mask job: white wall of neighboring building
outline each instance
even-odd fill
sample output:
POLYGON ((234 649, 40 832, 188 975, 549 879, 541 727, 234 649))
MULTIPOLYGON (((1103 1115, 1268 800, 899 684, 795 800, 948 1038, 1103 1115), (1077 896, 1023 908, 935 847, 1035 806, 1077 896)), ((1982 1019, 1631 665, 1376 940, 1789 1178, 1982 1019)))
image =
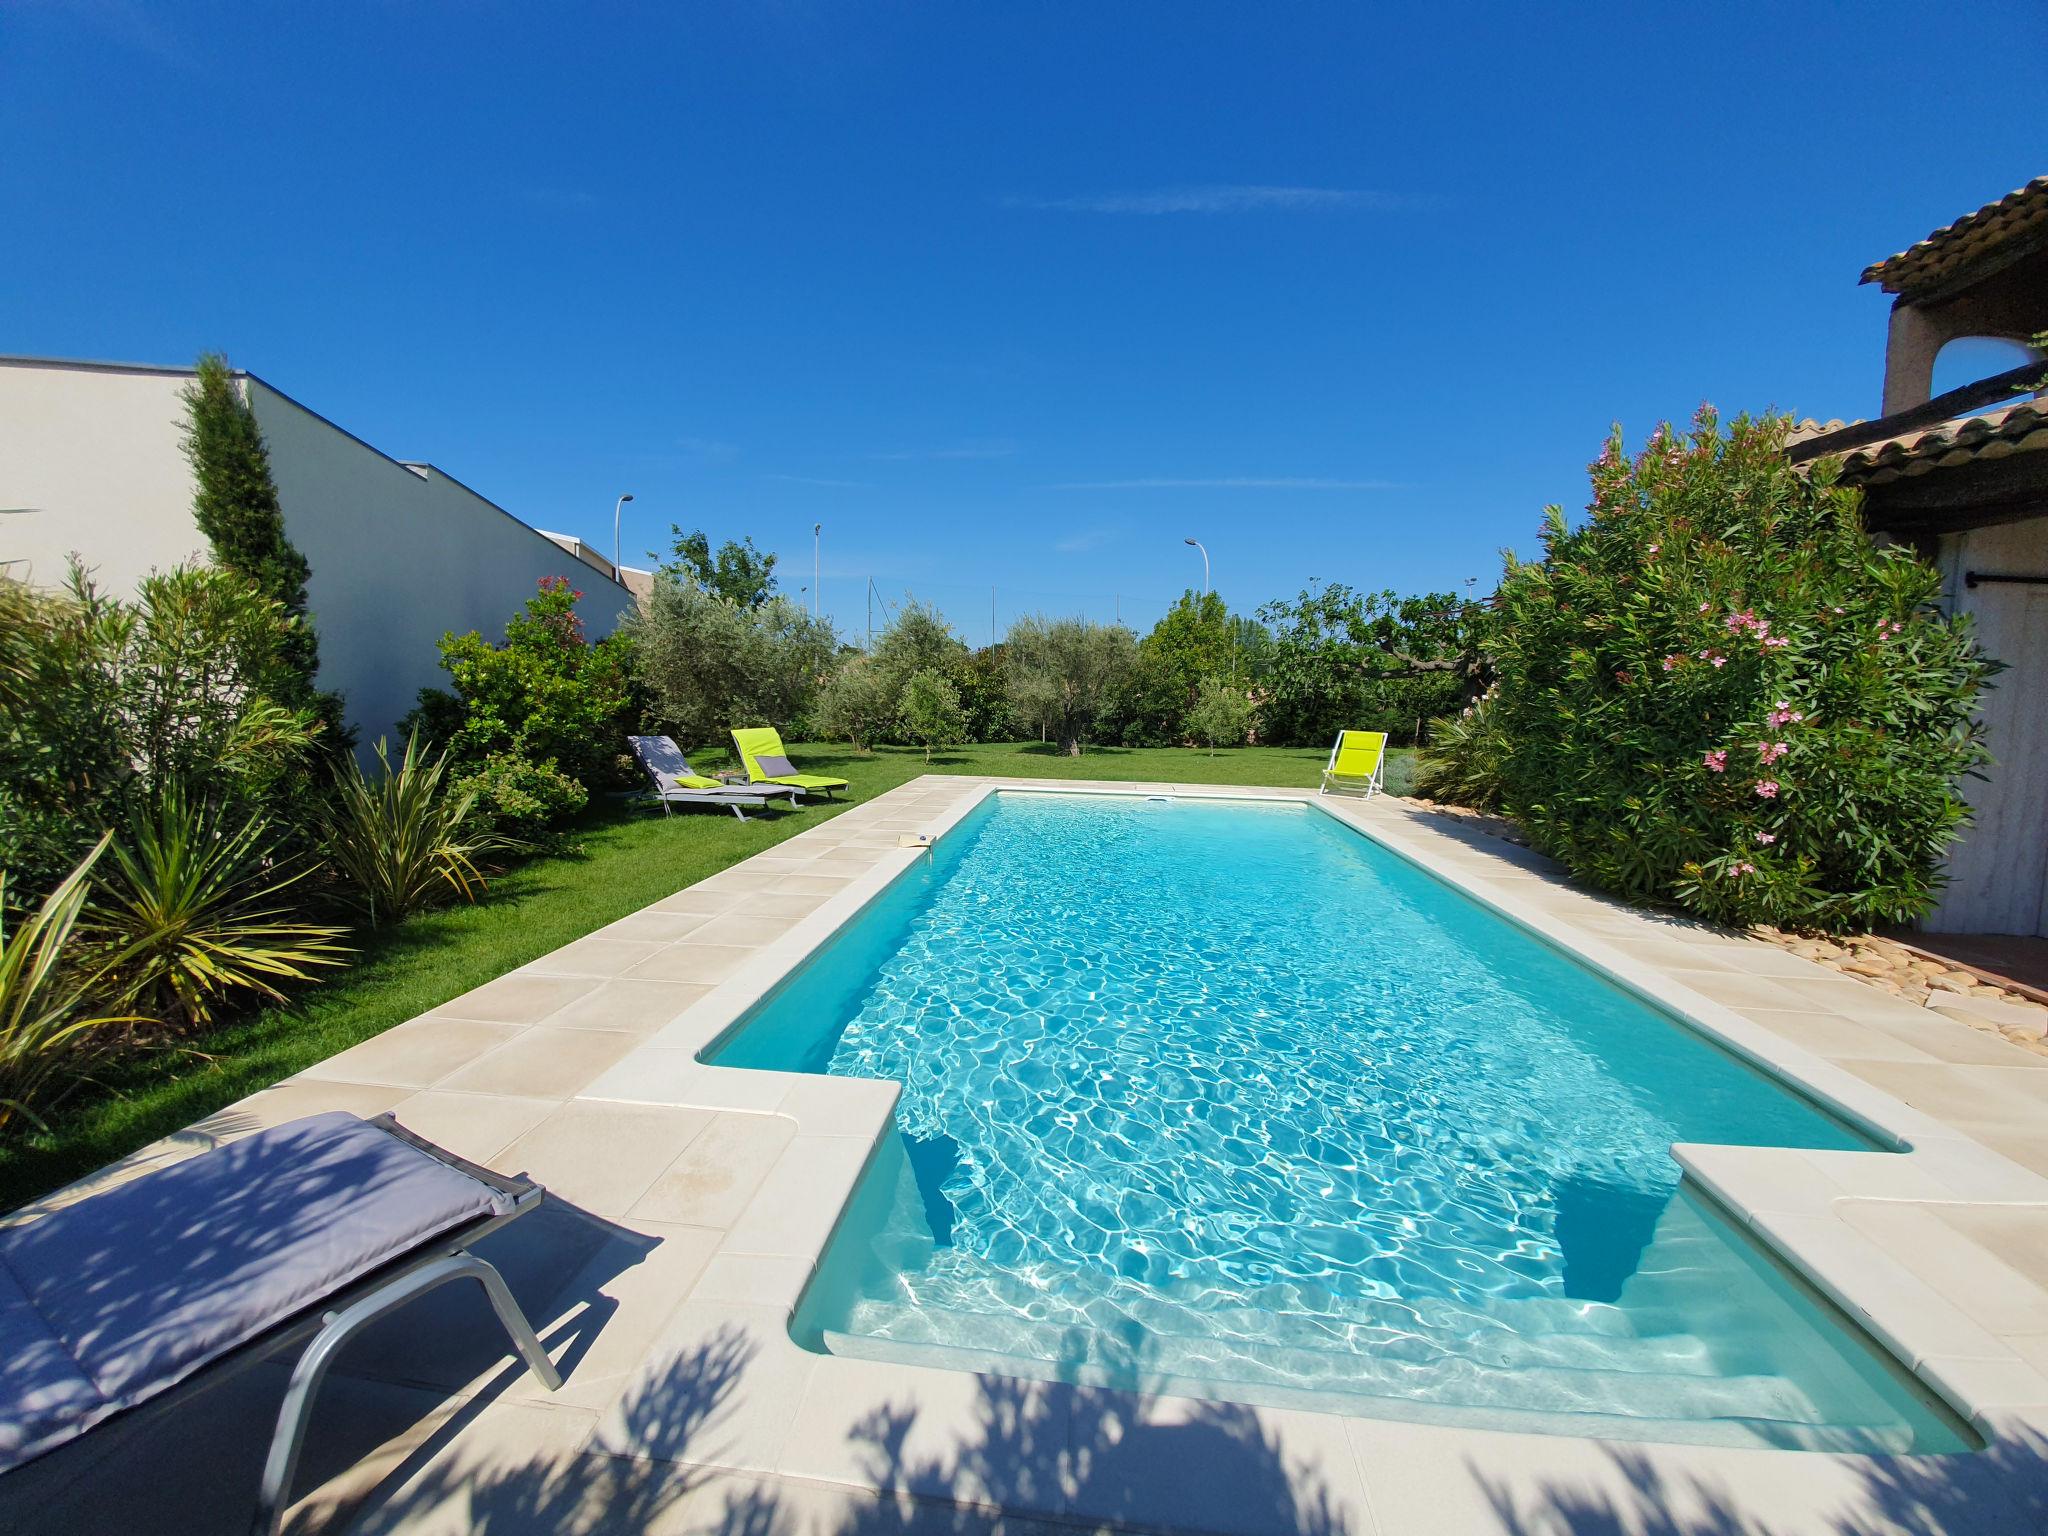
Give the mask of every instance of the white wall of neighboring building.
POLYGON ((1938 905, 1920 926, 1931 932, 2048 935, 2048 788, 2048 586, 2000 582, 1966 585, 1968 572, 2048 577, 2048 515, 1944 536, 1938 556, 1953 610, 1974 615, 1977 640, 1987 654, 2006 664, 1985 696, 1982 714, 1992 760, 1981 780, 1965 779, 1963 792, 1975 817, 1947 858, 1949 884, 1938 905))
MULTIPOLYGON (((267 444, 288 535, 310 562, 309 605, 320 640, 321 686, 341 690, 365 747, 393 729, 423 687, 443 685, 437 645, 443 632, 476 630, 494 639, 544 576, 566 576, 585 596, 579 608, 592 639, 608 633, 634 602, 630 592, 514 516, 431 466, 409 466, 391 459, 259 380, 246 377, 247 395, 267 444)), ((125 597, 148 572, 206 556, 207 544, 192 515, 192 472, 181 450, 187 370, 0 359, 0 510, 0 528, 0 557, 9 573, 47 586, 63 581, 68 555, 78 552, 105 590, 125 597)))
POLYGON ((185 370, 0 362, 0 509, 0 561, 10 575, 49 587, 63 582, 70 554, 80 553, 104 590, 128 596, 147 573, 204 557, 208 544, 193 518, 191 472, 181 450, 184 410, 180 395, 192 376, 185 370))
POLYGON ((392 729, 423 687, 445 685, 436 647, 443 632, 475 630, 493 639, 545 576, 564 576, 586 595, 578 608, 592 639, 609 633, 633 602, 627 591, 506 511, 431 466, 409 466, 387 458, 253 377, 248 396, 269 451, 289 534, 312 566, 308 600, 320 634, 323 682, 342 689, 365 744, 392 729))

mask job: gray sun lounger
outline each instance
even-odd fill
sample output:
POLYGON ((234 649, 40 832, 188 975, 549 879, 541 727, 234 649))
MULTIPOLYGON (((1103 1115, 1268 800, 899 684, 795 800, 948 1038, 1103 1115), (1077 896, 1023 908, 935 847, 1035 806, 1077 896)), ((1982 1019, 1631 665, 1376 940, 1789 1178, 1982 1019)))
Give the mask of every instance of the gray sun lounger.
POLYGON ((681 749, 668 736, 632 736, 627 739, 636 758, 653 783, 655 795, 667 815, 675 805, 701 804, 730 807, 737 818, 745 821, 744 808, 766 808, 775 798, 786 797, 793 806, 800 792, 789 788, 754 784, 730 786, 720 785, 694 772, 681 749))
POLYGON ((387 1115, 370 1121, 337 1111, 289 1122, 130 1181, 0 1234, 0 1475, 76 1439, 113 1414, 203 1388, 302 1339, 310 1338, 293 1371, 265 1462, 253 1530, 268 1536, 279 1528, 317 1388, 339 1348, 368 1324, 452 1279, 477 1280, 526 1364, 552 1391, 561 1379, 495 1267, 466 1250, 470 1243, 542 1204, 541 1186, 480 1168, 406 1132, 387 1115))

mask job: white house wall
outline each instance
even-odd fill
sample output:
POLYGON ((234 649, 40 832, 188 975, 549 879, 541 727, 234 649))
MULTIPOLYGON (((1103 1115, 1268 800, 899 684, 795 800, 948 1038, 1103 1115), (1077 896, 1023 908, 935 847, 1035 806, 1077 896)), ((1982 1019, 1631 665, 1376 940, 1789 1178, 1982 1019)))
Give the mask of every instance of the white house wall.
POLYGON ((423 687, 445 685, 436 647, 443 632, 477 630, 493 640, 543 577, 564 576, 586 595, 579 608, 592 639, 609 632, 632 603, 631 594, 496 505, 435 470, 416 471, 383 456, 256 379, 249 380, 249 400, 268 445, 290 536, 313 567, 308 600, 319 628, 323 684, 341 688, 365 745, 393 728, 423 687))
POLYGON ((1974 615, 1978 639, 1986 652, 2007 665, 1986 696, 1982 712, 1993 761, 1982 780, 1965 780, 1964 793, 1974 810, 1974 821, 1947 860, 1950 883, 1939 905, 1921 926, 1934 933, 2048 934, 2048 586, 1996 583, 1966 587, 1967 571, 2048 576, 2048 516, 1945 536, 1939 553, 1947 587, 1956 610, 1974 615))
POLYGON ((183 370, 106 369, 10 362, 0 366, 0 509, 0 556, 9 575, 51 587, 64 581, 70 554, 80 553, 104 590, 127 597, 150 571, 203 557, 207 545, 193 518, 191 474, 180 447, 185 412, 179 394, 191 379, 183 370))
MULTIPOLYGON (((288 535, 310 562, 309 603, 321 642, 321 685, 341 690, 365 747, 391 731, 424 686, 443 684, 437 645, 443 632, 475 629, 494 639, 544 576, 564 576, 586 594, 580 608, 592 638, 608 633, 632 603, 632 594, 514 516, 440 472, 401 465, 253 377, 247 394, 269 448, 288 535)), ((69 554, 78 552, 107 592, 129 597, 148 573, 206 557, 207 545, 192 516, 192 473, 181 449, 188 370, 0 360, 0 510, 0 527, 0 556, 9 574, 48 586, 63 581, 69 554)))

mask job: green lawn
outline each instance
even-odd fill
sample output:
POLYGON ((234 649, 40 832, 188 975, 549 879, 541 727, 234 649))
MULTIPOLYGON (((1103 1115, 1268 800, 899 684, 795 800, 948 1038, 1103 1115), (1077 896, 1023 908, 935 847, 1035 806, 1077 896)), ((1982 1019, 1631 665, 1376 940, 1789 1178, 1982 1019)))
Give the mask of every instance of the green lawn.
MULTIPOLYGON (((936 753, 929 767, 915 749, 883 748, 866 757, 839 746, 798 746, 791 753, 801 768, 848 778, 851 798, 743 823, 723 814, 696 811, 665 818, 650 809, 610 802, 592 810, 575 834, 579 852, 532 860, 493 880, 484 901, 429 914, 361 942, 358 962, 331 982, 305 990, 288 1004, 260 1010, 200 1040, 188 1054, 133 1059, 105 1072, 99 1085, 59 1107, 48 1132, 0 1148, 0 1210, 9 1209, 566 943, 925 772, 1313 787, 1327 749, 1249 748, 1208 753, 1186 749, 1093 749, 1077 759, 1033 743, 960 747, 936 753)), ((1412 752, 1390 753, 1389 789, 1404 792, 1412 770, 1412 752)), ((700 768, 717 766, 719 753, 692 754, 700 768)))

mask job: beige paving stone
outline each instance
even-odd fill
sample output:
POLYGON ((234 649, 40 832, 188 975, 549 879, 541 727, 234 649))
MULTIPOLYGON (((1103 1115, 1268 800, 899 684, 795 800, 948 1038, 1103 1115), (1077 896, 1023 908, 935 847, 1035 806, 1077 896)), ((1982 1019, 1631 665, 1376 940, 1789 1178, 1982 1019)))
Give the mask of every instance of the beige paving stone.
POLYGON ((1739 1009, 1752 1008, 1784 1009, 1804 1007, 1804 1000, 1787 991, 1783 981, 1718 970, 1695 970, 1671 968, 1663 972, 1671 980, 1689 988, 1716 1002, 1739 1009))
POLYGON ((1936 1064, 1942 1059, 1885 1031, 1832 1013, 1746 1009, 1742 1015, 1791 1043, 1828 1059, 1852 1058, 1936 1064))
MULTIPOLYGON (((1843 1201, 1837 1209, 1843 1221, 1878 1244, 1882 1249, 1993 1334, 2048 1333, 2048 1291, 1968 1237, 1958 1224, 1946 1218, 1939 1208, 1898 1201, 1843 1201)), ((2048 1236, 2048 1209, 2034 1213, 2033 1224, 2048 1236)))
POLYGON ((790 1085, 775 1107, 778 1115, 791 1121, 805 1135, 878 1137, 888 1128, 902 1089, 894 1080, 865 1079, 792 1073, 790 1085))
POLYGON ((241 1100, 199 1122, 193 1129, 224 1141, 303 1117, 340 1110, 370 1119, 391 1109, 413 1091, 401 1086, 360 1084, 297 1077, 241 1100))
MULTIPOLYGON (((817 1360, 781 1451, 777 1467, 785 1476, 988 1505, 1046 1517, 1063 1512, 1073 1491, 1064 1473, 1074 1393, 1067 1387, 1039 1382, 1006 1382, 962 1372, 825 1357, 817 1360), (1000 1423, 1001 1446, 991 1455, 992 1426, 1000 1423)), ((1099 1472, 1089 1485, 1101 1487, 1099 1472)))
POLYGON ((1913 1020, 1926 1012, 1917 1005, 1849 977, 1825 973, 1823 968, 1823 974, 1806 978, 1780 977, 1777 983, 1806 1005, 1824 1008, 1861 1020, 1913 1020))
POLYGON ((579 1101, 566 1104, 499 1155, 493 1165, 507 1171, 525 1171, 548 1188, 552 1195, 600 1216, 623 1217, 676 1157, 712 1123, 709 1112, 679 1108, 579 1101))
POLYGON ((755 953, 754 947, 725 944, 694 943, 686 939, 641 962, 629 973, 632 979, 670 981, 714 985, 730 976, 755 953))
POLYGON ((814 1270, 810 1261, 789 1256, 753 1255, 719 1253, 709 1262, 690 1293, 693 1300, 778 1308, 792 1315, 814 1270))
POLYGON ((749 896, 742 901, 738 910, 743 917, 758 916, 784 920, 799 919, 812 913, 827 902, 834 893, 787 892, 777 890, 749 896))
POLYGON ((512 972, 433 1009, 430 1016, 444 1016, 503 1023, 532 1024, 596 987, 596 981, 586 978, 530 975, 512 972))
POLYGON ((716 913, 708 911, 670 911, 651 907, 624 917, 596 931, 595 936, 631 940, 645 940, 664 943, 679 939, 716 913))
POLYGON ((1698 969, 1724 973, 1740 971, 1742 966, 1727 961, 1713 953, 1659 937, 1633 937, 1616 934, 1601 934, 1599 938, 1630 959, 1666 970, 1698 969))
POLYGON ((689 1301, 678 1308, 633 1377, 601 1417, 590 1443, 595 1450, 639 1459, 702 1464, 762 1472, 774 1471, 817 1358, 790 1345, 782 1312, 772 1308, 689 1301))
POLYGON ((333 1080, 417 1088, 428 1086, 479 1056, 512 1040, 525 1027, 430 1015, 397 1026, 304 1070, 296 1080, 333 1080))
POLYGON ((547 1017, 543 1024, 550 1028, 580 1028, 627 1031, 644 1034, 658 1029, 688 1009, 711 990, 710 985, 629 978, 611 979, 547 1017))
POLYGON ((2035 1284, 2048 1288, 2048 1206, 1948 1204, 1935 1208, 1935 1215, 2035 1284))
POLYGON ((1932 1009, 1919 1009, 1896 1015, 1887 1012, 1858 1022, 1908 1044, 1943 1062, 1962 1065, 2004 1066, 2037 1070, 2048 1067, 2048 1060, 2019 1048, 1997 1036, 1956 1021, 1932 1009))
POLYGON ((725 870, 702 881, 692 888, 696 892, 716 895, 729 905, 740 895, 768 889, 780 875, 765 871, 751 870, 743 864, 725 870))
MULTIPOLYGON (((796 917, 758 913, 743 913, 737 905, 732 913, 712 920, 679 942, 677 948, 693 948, 701 946, 734 946, 757 949, 775 941, 795 926, 796 917)), ((742 902, 757 900, 759 896, 750 895, 742 902)))
POLYGON ((799 1136, 794 1138, 762 1182, 757 1195, 731 1225, 726 1247, 731 1252, 811 1258, 821 1252, 850 1195, 872 1146, 865 1138, 799 1136))
POLYGON ((444 1078, 437 1086, 458 1091, 565 1099, 574 1095, 636 1045, 641 1037, 629 1032, 535 1027, 444 1078))
POLYGON ((645 911, 669 914, 690 914, 702 916, 715 916, 730 909, 736 894, 728 888, 699 883, 686 888, 650 905, 645 911))
POLYGON ((637 1220, 727 1229, 739 1218, 767 1175, 797 1135, 796 1123, 777 1114, 722 1113, 661 1173, 629 1212, 637 1220))
POLYGON ((560 975, 591 977, 616 977, 664 947, 667 941, 603 937, 592 935, 566 945, 520 969, 523 974, 560 975))
POLYGON ((777 881, 769 894, 815 895, 829 898, 853 883, 854 876, 847 874, 818 875, 806 873, 786 876, 777 881))
POLYGON ((541 1328, 564 1374, 563 1388, 554 1394, 528 1372, 507 1386, 504 1395, 601 1410, 609 1406, 633 1375, 674 1312, 694 1291, 720 1240, 715 1230, 634 1221, 632 1231, 654 1240, 633 1263, 620 1267, 606 1254, 595 1255, 589 1272, 576 1276, 567 1289, 571 1305, 541 1328), (556 1340, 574 1335, 567 1348, 556 1347, 556 1340))
POLYGON ((1916 1064, 1862 1061, 1847 1064, 1851 1072, 1912 1106, 1965 1131, 2036 1133, 2048 1124, 2048 1074, 2029 1067, 1947 1065, 1928 1067, 1916 1064))
POLYGON ((557 1101, 550 1099, 428 1089, 401 1101, 392 1109, 401 1126, 471 1161, 486 1163, 558 1108, 557 1101))

